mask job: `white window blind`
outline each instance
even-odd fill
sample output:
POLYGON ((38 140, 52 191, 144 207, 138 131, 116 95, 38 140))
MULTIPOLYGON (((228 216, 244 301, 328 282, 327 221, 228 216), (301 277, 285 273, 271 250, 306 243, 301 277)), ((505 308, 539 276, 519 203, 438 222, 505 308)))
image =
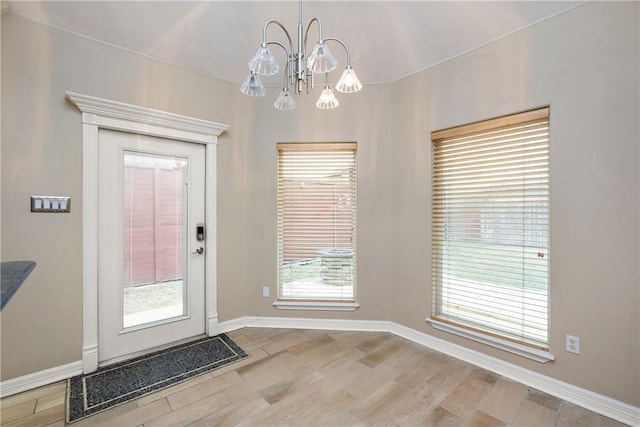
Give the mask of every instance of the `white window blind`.
POLYGON ((283 143, 277 145, 278 155, 278 300, 329 301, 355 302, 356 243, 356 143, 335 143, 317 144, 283 143))
POLYGON ((549 273, 549 109, 545 108, 432 133, 433 150, 432 237, 432 270, 434 289, 432 318, 438 320, 544 350, 548 350, 549 273))

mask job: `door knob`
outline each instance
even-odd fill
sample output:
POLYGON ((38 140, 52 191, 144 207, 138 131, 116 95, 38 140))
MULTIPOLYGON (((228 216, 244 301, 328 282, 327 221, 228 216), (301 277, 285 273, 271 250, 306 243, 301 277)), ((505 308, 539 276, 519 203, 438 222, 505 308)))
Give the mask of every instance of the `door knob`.
POLYGON ((202 254, 204 252, 204 248, 202 247, 198 247, 200 248, 197 248, 195 252, 192 252, 192 254, 202 254))

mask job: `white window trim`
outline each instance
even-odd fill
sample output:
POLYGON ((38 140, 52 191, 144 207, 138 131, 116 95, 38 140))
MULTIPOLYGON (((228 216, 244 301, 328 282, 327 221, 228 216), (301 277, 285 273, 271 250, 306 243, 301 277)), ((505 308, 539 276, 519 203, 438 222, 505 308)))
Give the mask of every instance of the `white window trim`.
POLYGON ((504 339, 480 333, 467 329, 459 327, 433 319, 427 317, 426 322, 435 328, 446 332, 472 340, 492 347, 518 355, 541 363, 544 363, 555 360, 555 356, 549 352, 520 344, 504 339))
POLYGON ((311 301, 290 301, 276 300, 273 304, 276 308, 284 310, 307 310, 330 311, 355 311, 360 305, 355 302, 333 302, 311 301))
MULTIPOLYGON (((474 322, 454 314, 447 316, 437 295, 444 295, 442 291, 445 287, 445 283, 435 269, 438 262, 434 251, 434 258, 432 264, 434 278, 432 307, 433 317, 425 320, 436 328, 457 335, 544 363, 555 358, 549 352, 549 345, 550 321, 548 312, 550 295, 549 284, 549 267, 547 258, 547 272, 546 307, 547 311, 546 328, 546 336, 544 341, 538 337, 531 335, 532 343, 538 339, 540 346, 534 347, 526 344, 526 334, 510 333, 509 328, 488 328, 495 331, 495 336, 481 329, 473 330, 474 322), (516 342, 509 339, 510 335, 521 338, 523 342, 516 342), (448 316, 453 323, 449 323, 445 320, 448 316)), ((437 131, 431 133, 433 162, 432 166, 434 177, 432 185, 433 198, 432 203, 432 213, 435 218, 435 209, 436 201, 435 192, 436 172, 446 171, 445 165, 453 159, 459 160, 458 151, 467 152, 462 148, 453 146, 451 154, 445 154, 444 158, 438 158, 435 148, 437 143, 440 149, 450 142, 459 143, 467 147, 477 138, 489 135, 495 131, 511 129, 513 125, 519 126, 529 122, 534 126, 546 123, 547 127, 546 154, 549 155, 549 106, 519 113, 437 131), (436 166, 438 160, 444 163, 436 166)), ((474 157, 460 165, 454 164, 454 170, 450 171, 452 175, 461 174, 460 170, 468 171, 468 164, 472 172, 479 161, 474 157)), ((436 239, 445 248, 447 243, 441 239, 435 227, 436 222, 434 218, 432 226, 432 245, 435 249, 436 239)), ((461 188, 468 183, 454 181, 454 177, 443 177, 456 184, 461 188)), ((440 195, 444 206, 449 198, 446 194, 446 190, 440 195)), ((454 194, 452 200, 462 200, 458 196, 454 194)), ((488 163, 482 162, 481 167, 488 168, 488 163)), ((550 239, 550 230, 547 229, 547 239, 550 239)), ((545 178, 549 181, 549 169, 545 178)), ((459 201, 459 206, 466 207, 463 203, 459 201)), ((547 255, 538 253, 538 258, 547 255)), ((547 191, 547 202, 550 202, 549 195, 547 191)), ((464 218, 463 213, 459 213, 459 217, 464 218)), ((477 325, 484 324, 479 319, 477 325)), ((464 193, 460 192, 465 203, 464 193)), ((484 178, 484 172, 489 169, 482 169, 484 178)), ((461 307, 466 303, 460 302, 461 307)), ((534 153, 528 151, 524 154, 534 153)), ((547 169, 549 160, 547 156, 547 169)), ((550 216, 549 210, 546 216, 550 216)), ((445 187, 440 183, 441 188, 445 187)), ((541 141, 532 141, 536 143, 541 141)))
MULTIPOLYGON (((356 270, 355 265, 352 272, 353 282, 353 298, 341 300, 332 300, 331 296, 320 297, 316 299, 301 297, 301 299, 288 299, 292 296, 285 297, 282 299, 277 299, 272 303, 276 308, 284 310, 305 310, 328 311, 355 311, 360 305, 355 301, 356 295, 356 270)), ((331 143, 277 143, 278 157, 278 203, 280 203, 280 168, 281 156, 280 151, 306 151, 353 150, 355 165, 357 161, 356 142, 350 142, 340 143, 335 142, 331 143)), ((278 256, 278 288, 277 290, 278 298, 281 298, 282 286, 280 275, 280 253, 278 256)), ((355 262, 356 256, 356 237, 354 232, 353 237, 353 259, 355 262)), ((280 207, 278 207, 278 227, 280 227, 280 207)), ((279 251, 281 242, 278 236, 279 251)))

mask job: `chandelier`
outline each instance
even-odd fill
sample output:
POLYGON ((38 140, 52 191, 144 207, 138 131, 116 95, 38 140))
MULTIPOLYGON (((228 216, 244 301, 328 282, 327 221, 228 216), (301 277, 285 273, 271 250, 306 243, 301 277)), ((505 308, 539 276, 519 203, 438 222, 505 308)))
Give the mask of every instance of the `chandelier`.
POLYGON ((330 109, 338 107, 339 103, 329 84, 328 73, 337 68, 337 61, 327 46, 326 42, 330 41, 338 43, 345 49, 347 61, 346 67, 335 87, 339 92, 350 93, 359 91, 363 86, 351 66, 350 53, 345 43, 336 38, 323 36, 321 21, 317 18, 313 18, 308 24, 305 32, 302 21, 302 0, 299 0, 299 20, 297 30, 297 52, 294 52, 294 46, 290 35, 286 28, 277 20, 270 20, 264 25, 262 42, 249 62, 250 73, 241 86, 241 92, 250 96, 262 96, 266 95, 266 90, 259 76, 268 76, 277 74, 281 68, 269 48, 270 44, 284 49, 287 59, 284 72, 284 80, 282 90, 274 103, 274 107, 281 110, 290 110, 295 108, 296 104, 294 99, 290 92, 290 87, 295 94, 309 93, 309 88, 314 89, 314 74, 325 73, 324 87, 316 104, 319 109, 330 109), (288 41, 288 46, 277 41, 267 41, 267 30, 273 24, 280 28, 284 33, 288 41), (310 55, 306 55, 307 39, 313 23, 317 24, 319 37, 310 55))

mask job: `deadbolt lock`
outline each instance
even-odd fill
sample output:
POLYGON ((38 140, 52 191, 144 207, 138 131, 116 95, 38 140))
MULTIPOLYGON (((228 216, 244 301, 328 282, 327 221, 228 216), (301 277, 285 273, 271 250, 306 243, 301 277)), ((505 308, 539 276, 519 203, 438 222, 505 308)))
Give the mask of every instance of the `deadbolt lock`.
POLYGON ((204 224, 200 223, 196 225, 196 240, 199 241, 204 241, 205 239, 205 228, 204 224))

